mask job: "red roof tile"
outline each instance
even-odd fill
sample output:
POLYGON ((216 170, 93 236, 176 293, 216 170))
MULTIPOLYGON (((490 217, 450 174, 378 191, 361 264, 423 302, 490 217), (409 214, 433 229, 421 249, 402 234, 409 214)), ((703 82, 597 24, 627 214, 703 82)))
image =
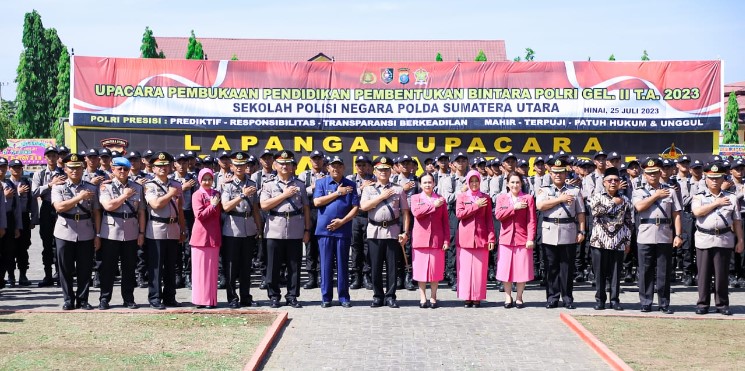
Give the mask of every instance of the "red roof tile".
MULTIPOLYGON (((321 53, 337 61, 380 61, 391 62, 434 61, 439 51, 444 61, 472 61, 482 49, 489 61, 507 61, 504 40, 307 40, 259 39, 198 38, 208 59, 215 60, 229 60, 235 54, 239 60, 270 61, 307 61, 321 53)), ((184 58, 188 42, 188 37, 156 37, 160 52, 163 51, 166 57, 171 59, 184 58)))

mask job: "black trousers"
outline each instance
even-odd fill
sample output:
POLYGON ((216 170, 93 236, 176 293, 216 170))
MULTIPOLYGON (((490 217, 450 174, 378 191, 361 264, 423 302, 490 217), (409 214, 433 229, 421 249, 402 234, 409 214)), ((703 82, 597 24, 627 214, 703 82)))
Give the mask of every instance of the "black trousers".
POLYGON ((56 240, 53 233, 56 222, 57 215, 55 210, 51 203, 52 202, 42 201, 39 214, 39 231, 43 246, 42 253, 42 261, 44 268, 45 274, 51 278, 52 266, 55 266, 55 270, 59 271, 59 267, 57 267, 57 256, 55 248, 55 244, 56 240))
POLYGON ((179 243, 178 240, 168 239, 146 239, 145 245, 147 246, 147 270, 149 278, 148 287, 148 299, 151 304, 160 304, 161 300, 170 301, 175 300, 176 290, 176 276, 175 271, 178 247, 179 243))
POLYGON ((639 267, 638 254, 637 231, 636 226, 633 226, 631 232, 631 236, 630 251, 624 254, 624 258, 623 263, 624 273, 629 273, 633 272, 633 269, 639 267))
POLYGON ((15 266, 15 260, 16 244, 15 231, 16 227, 15 218, 12 211, 6 214, 7 225, 5 234, 0 241, 0 280, 4 280, 6 272, 12 273, 15 266))
POLYGON ((280 272, 283 264, 287 265, 287 293, 284 297, 288 300, 299 297, 300 293, 300 267, 303 248, 301 239, 267 239, 267 261, 266 280, 269 298, 279 300, 281 296, 279 280, 280 272))
MULTIPOLYGON (((407 272, 412 273, 412 253, 411 248, 412 238, 409 238, 405 244, 402 253, 401 258, 397 263, 398 274, 404 278, 407 272), (403 259, 404 255, 405 254, 406 259, 403 259)), ((412 236, 413 226, 412 222, 408 231, 407 230, 408 236, 412 236)), ((403 229, 403 225, 401 225, 401 229, 403 229)), ((410 217, 413 218, 413 215, 410 217)))
POLYGON ((178 276, 191 277, 191 246, 189 243, 194 222, 194 215, 193 210, 184 210, 185 221, 187 234, 184 244, 179 244, 176 267, 176 275, 178 276))
POLYGON ((697 249, 696 254, 698 273, 698 292, 699 296, 697 304, 698 308, 709 308, 711 296, 711 277, 714 276, 714 284, 715 306, 720 309, 729 307, 728 276, 727 267, 730 260, 730 256, 733 252, 733 248, 717 247, 712 247, 705 249, 697 249))
MULTIPOLYGON (((576 274, 581 274, 585 271, 588 266, 588 262, 592 262, 591 254, 591 250, 593 249, 590 245, 591 234, 593 226, 593 218, 587 217, 586 222, 587 234, 583 243, 578 246, 577 251, 575 258, 575 270, 576 274)), ((589 211, 589 206, 585 208, 589 211)))
POLYGON ((373 298, 378 299, 391 298, 396 299, 396 282, 397 274, 396 269, 398 257, 402 254, 399 242, 395 239, 368 239, 371 265, 371 275, 373 287, 373 298), (386 273, 386 290, 384 294, 383 290, 383 270, 384 264, 386 273))
MULTIPOLYGON (((254 267, 258 267, 261 273, 262 279, 266 280, 267 262, 267 238, 261 238, 258 242, 256 256, 254 260, 254 267)), ((266 225, 268 213, 260 212, 262 219, 262 225, 266 225)))
MULTIPOLYGON (((489 262, 488 269, 496 271, 496 268, 498 260, 498 248, 495 248, 489 252, 489 262)), ((501 227, 501 222, 493 216, 493 223, 496 237, 499 238, 501 227)))
POLYGON ((449 207, 449 215, 450 237, 451 235, 450 244, 450 248, 446 252, 446 260, 445 277, 457 278, 456 263, 456 253, 455 238, 456 238, 459 221, 456 216, 454 209, 451 211, 449 207))
POLYGON ((93 240, 72 242, 56 238, 57 260, 59 263, 59 271, 60 285, 63 291, 64 301, 73 304, 77 301, 79 303, 88 302, 94 253, 94 249, 93 240), (73 291, 73 273, 77 273, 78 280, 77 285, 77 291, 73 291))
POLYGON ((610 303, 615 304, 619 303, 621 270, 624 251, 618 250, 603 249, 592 247, 591 250, 592 264, 595 276, 596 288, 596 292, 595 296, 596 302, 605 304, 607 299, 606 290, 606 280, 610 278, 610 303))
POLYGON ((310 240, 305 246, 305 264, 306 272, 310 275, 315 275, 317 278, 320 273, 320 253, 318 241, 315 235, 315 231, 317 224, 318 209, 311 209, 311 217, 310 240))
POLYGON ((545 252, 543 247, 542 238, 542 231, 543 215, 541 211, 537 211, 536 220, 536 234, 534 242, 533 263, 536 276, 540 275, 544 281, 545 279, 545 274, 544 272, 546 268, 544 264, 545 258, 545 252))
POLYGON ((239 301, 246 303, 253 300, 250 294, 251 276, 253 270, 252 261, 256 248, 257 242, 255 236, 243 237, 238 237, 222 236, 222 264, 226 280, 226 290, 228 302, 239 301), (239 296, 236 290, 236 279, 239 283, 239 296))
POLYGON ((10 266, 9 271, 11 271, 16 267, 22 272, 26 271, 30 268, 28 251, 31 245, 31 237, 30 214, 24 212, 22 215, 23 228, 21 230, 21 236, 16 240, 15 253, 15 266, 10 266))
POLYGON ((99 268, 99 276, 101 283, 99 301, 104 299, 110 302, 112 298, 115 274, 117 269, 117 263, 121 260, 121 296, 124 303, 129 303, 134 302, 134 290, 136 282, 135 275, 138 248, 136 240, 126 241, 120 241, 105 239, 101 239, 101 247, 99 251, 101 259, 101 264, 99 268))
POLYGON ((136 275, 144 280, 148 280, 148 271, 147 258, 148 252, 147 243, 146 243, 138 249, 136 253, 137 258, 136 267, 136 275))
POLYGON ((556 303, 561 298, 565 305, 573 303, 574 261, 576 254, 577 244, 552 245, 546 244, 542 244, 545 255, 544 262, 546 273, 546 295, 548 303, 556 303))
POLYGON ((369 274, 371 270, 370 264, 369 251, 366 231, 368 224, 368 216, 357 216, 353 219, 351 247, 351 266, 350 271, 354 274, 369 274))
POLYGON ((679 249, 682 251, 682 266, 683 274, 694 276, 697 274, 696 257, 696 251, 694 235, 695 231, 695 219, 692 213, 684 211, 685 212, 681 212, 681 220, 682 232, 686 233, 688 237, 679 249))
POLYGON ((640 244, 638 246, 639 276, 639 296, 641 305, 650 305, 653 303, 655 286, 657 288, 658 296, 658 303, 660 307, 667 307, 670 303, 670 288, 671 284, 670 280, 671 274, 674 268, 672 260, 673 249, 671 244, 640 244))

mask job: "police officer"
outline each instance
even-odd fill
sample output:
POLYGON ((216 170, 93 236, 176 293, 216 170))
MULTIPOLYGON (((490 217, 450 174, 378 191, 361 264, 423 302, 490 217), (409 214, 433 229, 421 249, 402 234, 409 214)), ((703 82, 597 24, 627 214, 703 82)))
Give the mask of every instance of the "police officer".
POLYGON ((101 286, 100 299, 98 308, 102 310, 109 309, 113 291, 114 277, 118 262, 121 261, 121 294, 124 306, 130 309, 135 309, 139 308, 134 299, 135 273, 138 247, 143 246, 145 241, 146 209, 144 199, 143 187, 129 178, 130 170, 132 166, 130 161, 123 157, 117 157, 112 160, 112 181, 103 185, 100 190, 99 200, 103 211, 103 215, 100 232, 101 238, 101 244, 100 253, 102 262, 98 272, 101 278, 101 286))
POLYGON ((63 159, 67 180, 62 184, 53 186, 51 198, 52 204, 58 215, 54 231, 54 235, 56 239, 57 255, 60 269, 60 283, 64 297, 63 311, 78 308, 92 311, 93 307, 88 302, 94 253, 94 249, 100 248, 100 239, 101 215, 96 186, 82 180, 83 170, 82 157, 73 153, 68 155, 63 159), (78 282, 77 292, 73 292, 73 272, 77 272, 78 282))
POLYGON ((577 245, 582 243, 585 237, 586 214, 584 201, 579 188, 566 183, 567 171, 568 164, 562 158, 555 158, 551 164, 552 184, 538 188, 536 207, 542 214, 542 241, 544 253, 544 264, 546 268, 546 290, 547 300, 546 309, 557 308, 560 296, 566 309, 574 309, 573 298, 574 262, 577 245))
POLYGON ((266 277, 269 296, 272 308, 277 308, 281 306, 280 301, 281 294, 279 280, 279 272, 283 263, 287 264, 288 276, 287 285, 286 304, 295 308, 303 308, 298 299, 300 292, 300 265, 302 258, 302 243, 309 243, 311 220, 305 183, 295 177, 295 163, 294 154, 290 151, 284 150, 275 155, 277 175, 274 179, 264 184, 261 190, 260 197, 261 208, 269 214, 264 229, 264 236, 267 240, 267 270, 266 277))
POLYGON ((744 248, 742 223, 738 201, 734 194, 721 189, 724 173, 724 166, 722 162, 710 162, 704 168, 707 188, 694 196, 692 203, 692 212, 696 218, 696 256, 698 272, 698 297, 696 314, 702 315, 708 313, 710 304, 711 284, 711 276, 714 275, 714 289, 717 312, 726 315, 732 315, 729 305, 728 285, 727 278, 728 266, 733 248, 738 253, 742 253, 744 248))
POLYGON ((178 181, 168 179, 168 174, 173 158, 170 154, 163 152, 157 152, 150 158, 155 178, 145 183, 145 199, 147 203, 148 217, 145 231, 149 282, 148 287, 148 300, 151 308, 164 310, 166 306, 177 307, 181 304, 175 299, 176 291, 176 271, 178 244, 184 242, 187 234, 183 209, 183 200, 181 185, 178 181))
POLYGON ((53 232, 57 217, 56 212, 51 202, 51 190, 53 186, 64 184, 66 180, 66 176, 62 169, 57 167, 58 159, 58 150, 53 146, 45 148, 44 154, 47 165, 41 170, 36 172, 32 179, 32 198, 41 198, 41 204, 39 212, 39 222, 40 226, 39 231, 43 246, 42 253, 42 261, 44 268, 44 277, 38 284, 39 287, 45 287, 53 285, 55 281, 54 277, 58 275, 59 270, 56 258, 55 240, 53 232), (54 276, 52 270, 53 265, 55 268, 55 272, 54 276))
POLYGON ((330 308, 333 297, 333 281, 334 264, 336 260, 337 278, 337 291, 340 303, 345 308, 351 307, 349 291, 349 272, 348 267, 350 242, 352 234, 352 223, 350 223, 357 214, 360 198, 356 190, 356 184, 351 180, 344 178, 344 162, 339 156, 335 156, 330 160, 329 167, 330 173, 328 177, 317 180, 313 200, 319 211, 315 235, 318 236, 319 249, 321 257, 321 284, 322 308, 330 308))
MULTIPOLYGON (((363 286, 368 290, 372 290, 371 270, 369 258, 369 247, 367 241, 368 212, 359 210, 352 223, 351 259, 352 261, 351 274, 353 279, 350 288, 354 290, 359 289, 363 286)), ((347 179, 354 182, 356 186, 355 190, 360 198, 364 188, 374 183, 375 179, 372 173, 372 162, 366 155, 357 155, 355 159, 356 174, 347 175, 347 179)))
POLYGON ((130 151, 124 157, 130 162, 131 166, 129 174, 129 179, 143 186, 147 180, 152 179, 152 174, 146 173, 142 170, 144 166, 142 160, 142 156, 139 151, 130 151))
POLYGON ((455 214, 455 209, 456 199, 459 194, 467 190, 467 182, 465 177, 468 171, 468 158, 466 154, 462 152, 458 152, 452 156, 452 163, 454 171, 451 174, 450 178, 441 178, 438 188, 441 194, 446 201, 448 206, 449 219, 451 234, 450 248, 446 253, 446 276, 453 291, 457 290, 455 239, 459 222, 455 214))
POLYGON ((247 172, 249 156, 247 152, 237 151, 231 155, 233 177, 231 181, 224 184, 221 199, 224 216, 224 220, 222 228, 223 241, 222 250, 222 264, 226 280, 226 291, 229 307, 236 309, 242 306, 251 307, 255 303, 250 293, 251 275, 253 270, 252 262, 257 246, 257 238, 262 230, 262 221, 256 183, 249 179, 247 172), (236 289, 236 280, 239 280, 240 296, 236 289))
MULTIPOLYGON (((274 153, 269 150, 264 150, 259 158, 260 170, 252 174, 251 179, 255 184, 256 182, 257 192, 260 194, 264 184, 276 177, 276 172, 273 167, 274 161, 274 153)), ((259 288, 263 290, 267 288, 266 280, 267 258, 267 243, 266 238, 261 238, 257 247, 257 255, 254 261, 254 267, 258 267, 261 273, 262 279, 259 288)), ((262 225, 265 225, 268 215, 269 214, 261 210, 262 220, 262 225)))
POLYGON ((183 288, 188 285, 191 286, 191 247, 189 244, 191 231, 194 224, 194 214, 191 201, 194 190, 197 185, 196 175, 188 171, 188 167, 191 160, 190 156, 181 152, 176 158, 174 163, 175 171, 171 174, 170 178, 180 183, 182 188, 183 206, 183 210, 187 234, 185 241, 179 245, 177 256, 176 277, 176 288, 183 288))
POLYGON ((305 255, 306 271, 308 275, 308 279, 303 288, 308 289, 317 288, 320 280, 319 248, 318 241, 315 237, 318 211, 312 200, 314 193, 315 185, 318 180, 328 176, 324 164, 325 157, 322 151, 315 150, 310 154, 311 169, 305 171, 299 175, 298 179, 304 183, 306 188, 306 193, 309 198, 309 203, 311 210, 311 230, 310 241, 306 246, 305 255))
MULTIPOLYGON (((419 180, 414 171, 416 163, 412 157, 408 155, 404 155, 399 158, 399 166, 400 172, 397 177, 395 183, 403 188, 407 198, 407 204, 410 204, 412 196, 421 192, 419 180)), ((406 242, 404 251, 407 258, 399 262, 399 273, 397 276, 397 288, 401 288, 405 287, 408 291, 413 291, 417 289, 417 283, 412 280, 411 258, 412 254, 411 247, 411 239, 406 242), (410 264, 405 267, 403 266, 404 260, 410 264)), ((412 230, 406 230, 407 234, 411 236, 412 230)), ((410 226, 413 230, 413 222, 410 226)), ((409 218, 413 217, 410 214, 409 218)))
POLYGON ((22 215, 22 220, 21 237, 16 240, 16 252, 15 257, 17 266, 19 270, 19 278, 18 282, 20 286, 27 286, 31 284, 26 275, 29 266, 29 259, 28 250, 31 244, 31 231, 35 226, 39 224, 39 209, 36 197, 32 197, 32 185, 30 180, 23 176, 24 165, 20 160, 15 159, 10 161, 9 165, 10 169, 10 180, 14 185, 19 198, 22 215))
POLYGON ((659 311, 668 314, 673 313, 669 307, 670 301, 670 280, 671 272, 674 268, 672 261, 673 248, 679 248, 688 236, 682 234, 680 215, 682 209, 677 193, 668 186, 660 183, 662 161, 654 158, 646 158, 641 164, 647 184, 633 191, 633 202, 637 213, 639 222, 637 235, 639 270, 639 295, 642 312, 650 312, 654 297, 655 287, 658 294, 659 306, 659 311))
MULTIPOLYGON (((82 180, 97 186, 110 179, 109 173, 101 168, 101 164, 100 151, 95 148, 79 153, 79 156, 84 156, 86 167, 83 173, 82 180)), ((100 268, 101 260, 100 254, 97 250, 94 254, 94 259, 95 263, 93 267, 94 276, 92 285, 95 289, 100 287, 100 276, 98 270, 99 266, 100 268)), ((105 156, 110 159, 110 151, 104 148, 101 151, 103 151, 105 156)))
MULTIPOLYGON (((374 292, 371 308, 381 307, 384 303, 391 308, 398 308, 396 297, 396 262, 402 254, 401 249, 409 238, 408 231, 411 223, 407 198, 403 188, 389 181, 392 161, 388 156, 380 156, 375 161, 375 173, 377 182, 364 188, 360 203, 360 208, 368 213, 369 218, 367 232, 372 272, 372 280, 374 292), (383 277, 382 272, 384 263, 386 267, 387 290, 383 293, 383 277), (399 223, 402 217, 404 223, 399 223)), ((462 158, 463 168, 467 170, 467 159, 462 158)))
POLYGON ((6 217, 6 228, 7 232, 0 241, 0 286, 4 286, 6 271, 8 274, 8 281, 11 286, 15 286, 15 279, 14 272, 16 248, 17 240, 20 236, 20 231, 22 227, 22 207, 18 193, 15 184, 10 180, 6 178, 6 173, 8 169, 8 161, 4 158, 0 158, 0 183, 2 183, 4 192, 6 217))

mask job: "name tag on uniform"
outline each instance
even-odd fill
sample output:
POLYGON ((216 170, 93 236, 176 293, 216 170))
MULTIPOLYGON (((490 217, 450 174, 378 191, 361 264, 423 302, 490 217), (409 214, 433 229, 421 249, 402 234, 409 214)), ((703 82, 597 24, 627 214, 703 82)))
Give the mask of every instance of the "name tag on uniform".
POLYGON ((464 202, 465 205, 469 205, 474 203, 473 202, 464 202))

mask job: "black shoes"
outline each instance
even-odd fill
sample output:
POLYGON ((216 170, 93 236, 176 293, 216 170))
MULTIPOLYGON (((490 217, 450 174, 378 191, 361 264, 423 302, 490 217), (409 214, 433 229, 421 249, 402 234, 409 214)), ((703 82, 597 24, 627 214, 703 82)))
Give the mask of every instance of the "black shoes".
POLYGON ((99 310, 106 310, 110 309, 110 306, 107 300, 106 299, 102 299, 99 304, 98 307, 99 310))
POLYGON ((292 307, 295 308, 302 308, 302 306, 295 297, 291 299, 288 299, 286 302, 287 305, 292 307))
POLYGON ((148 286, 148 282, 141 278, 137 278, 137 286, 140 288, 147 288, 148 286))
POLYGON ((362 275, 360 274, 356 274, 355 273, 353 282, 350 285, 350 289, 355 290, 357 290, 361 288, 363 284, 362 283, 362 275))
POLYGON ((481 306, 481 301, 474 301, 473 303, 473 307, 476 308, 480 308, 481 306))
POLYGON ((271 308, 280 308, 281 306, 279 299, 271 299, 270 309, 271 308))
POLYGON ((363 274, 363 284, 364 288, 368 290, 372 290, 373 288, 371 277, 369 274, 363 274))
POLYGON ((310 274, 309 273, 307 282, 304 284, 303 289, 313 289, 318 288, 317 279, 316 275, 314 274, 310 274))
POLYGON ((76 304, 76 308, 79 308, 85 310, 93 310, 94 308, 87 302, 79 302, 76 304))
POLYGON ((75 307, 73 303, 69 302, 64 302, 62 309, 66 311, 72 310, 76 308, 75 307))
POLYGON ((517 301, 515 301, 515 306, 517 309, 521 309, 525 308, 525 306, 524 302, 520 301, 515 300, 517 301))
POLYGON ((240 301, 240 305, 243 307, 257 307, 259 306, 257 302, 255 302, 251 299, 247 300, 244 300, 240 301))
POLYGON ((502 281, 498 281, 497 284, 497 290, 500 292, 505 292, 504 285, 502 281))
POLYGON ((717 307, 716 312, 726 316, 730 316, 734 314, 733 313, 728 307, 723 307, 725 308, 718 308, 717 307))
POLYGON ((430 307, 430 303, 427 301, 423 301, 425 302, 420 302, 419 307, 420 308, 425 309, 430 307))
POLYGON ((400 290, 401 290, 405 288, 404 281, 403 277, 399 274, 398 274, 396 278, 396 288, 400 290))
POLYGON ((567 309, 572 310, 576 309, 576 306, 572 303, 574 302, 569 302, 571 303, 565 303, 564 307, 567 309))
POLYGON ((414 283, 411 272, 407 272, 405 278, 405 286, 406 290, 410 291, 414 291, 417 289, 417 285, 414 283))
POLYGON ((352 306, 351 302, 349 301, 344 301, 346 302, 341 302, 341 306, 344 308, 351 308, 352 306))
POLYGON ((659 307, 658 310, 664 314, 673 314, 674 312, 667 306, 663 306, 665 307, 659 307))
POLYGON ((558 302, 548 302, 546 305, 546 309, 553 309, 558 308, 558 302))
POLYGON ((151 309, 164 310, 166 309, 166 306, 163 304, 159 302, 151 302, 150 305, 151 309))
POLYGON ((138 309, 139 307, 139 305, 134 302, 127 302, 123 304, 129 309, 138 309))
POLYGON ((431 301, 430 299, 430 307, 431 309, 435 309, 439 308, 439 305, 437 301, 431 301))
POLYGON ((695 313, 698 315, 704 315, 708 313, 708 308, 702 308, 700 307, 696 309, 695 313))
POLYGON ((25 272, 23 271, 21 271, 18 282, 20 286, 30 286, 31 284, 30 280, 28 280, 28 279, 25 272))
POLYGON ((383 306, 383 303, 381 299, 375 298, 374 298, 370 306, 372 308, 378 308, 383 306))
POLYGON ((614 310, 619 311, 623 311, 623 308, 620 303, 615 303, 611 305, 613 309, 614 310))
POLYGON ((237 309, 241 308, 241 305, 239 301, 238 300, 234 300, 230 302, 228 306, 232 309, 237 309))
POLYGON ((163 303, 166 307, 180 307, 181 305, 181 303, 180 303, 174 299, 170 299, 172 300, 164 300, 163 303))
POLYGON ((399 306, 394 298, 387 298, 385 301, 386 305, 390 308, 399 308, 399 306))
POLYGON ((48 276, 46 276, 36 285, 39 287, 50 287, 54 285, 54 281, 52 277, 48 276))
POLYGON ((322 308, 330 308, 332 305, 332 303, 330 302, 322 302, 321 305, 322 308))
POLYGON ((651 305, 642 305, 640 311, 643 312, 651 312, 651 305))
POLYGON ((596 310, 604 310, 605 308, 605 304, 603 303, 598 303, 593 307, 595 311, 596 310))
POLYGON ((262 279, 260 283, 259 288, 260 289, 262 290, 267 289, 267 284, 265 279, 262 279))

